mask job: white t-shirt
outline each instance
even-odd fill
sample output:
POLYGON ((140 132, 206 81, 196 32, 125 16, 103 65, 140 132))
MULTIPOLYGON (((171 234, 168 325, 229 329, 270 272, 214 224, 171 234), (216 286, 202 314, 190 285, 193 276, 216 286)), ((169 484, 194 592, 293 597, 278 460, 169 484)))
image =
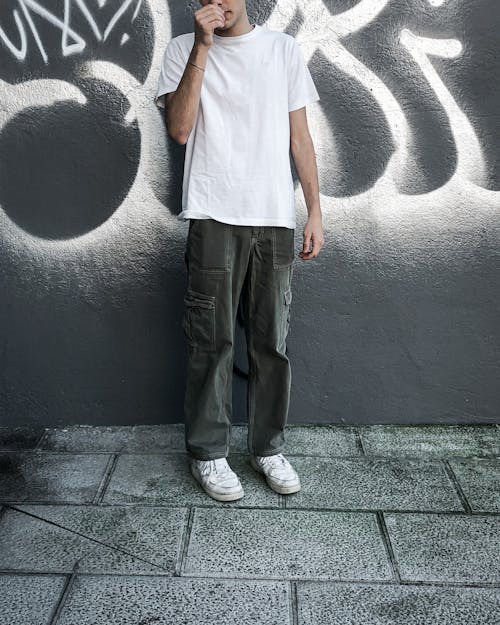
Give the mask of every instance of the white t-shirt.
MULTIPOLYGON (((229 224, 296 227, 294 188, 290 160, 290 129, 288 113, 320 99, 299 44, 293 36, 256 24, 250 32, 237 36, 213 35, 213 44, 209 50, 201 90, 197 119, 186 144, 181 212, 178 219, 212 218, 229 224)), ((160 108, 165 106, 164 94, 175 91, 183 75, 194 41, 194 32, 180 35, 170 40, 164 52, 155 101, 160 108)))

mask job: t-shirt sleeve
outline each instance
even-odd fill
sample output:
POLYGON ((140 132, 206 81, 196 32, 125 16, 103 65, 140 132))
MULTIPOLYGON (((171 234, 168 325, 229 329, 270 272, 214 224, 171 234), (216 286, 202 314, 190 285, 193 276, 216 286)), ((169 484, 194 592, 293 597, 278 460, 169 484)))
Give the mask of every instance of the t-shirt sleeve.
POLYGON ((180 47, 173 38, 168 44, 163 55, 158 82, 157 91, 155 98, 155 102, 159 108, 165 108, 165 94, 176 90, 185 70, 186 63, 183 59, 180 47))
POLYGON ((306 62, 301 48, 295 38, 291 36, 292 40, 291 49, 288 66, 288 112, 301 108, 307 104, 320 100, 320 98, 306 62))

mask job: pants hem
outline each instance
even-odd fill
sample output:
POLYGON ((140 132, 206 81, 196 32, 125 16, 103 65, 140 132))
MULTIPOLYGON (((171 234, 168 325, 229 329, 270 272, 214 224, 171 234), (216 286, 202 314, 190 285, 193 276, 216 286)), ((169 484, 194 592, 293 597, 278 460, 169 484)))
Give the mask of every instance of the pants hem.
POLYGON ((227 452, 215 452, 208 454, 198 454, 191 452, 188 449, 187 453, 188 455, 191 459, 204 460, 209 460, 213 459, 226 458, 228 454, 227 452))
POLYGON ((250 451, 251 454, 255 456, 269 456, 276 455, 283 452, 284 451, 284 447, 282 447, 277 449, 271 450, 267 450, 262 452, 254 451, 250 451))

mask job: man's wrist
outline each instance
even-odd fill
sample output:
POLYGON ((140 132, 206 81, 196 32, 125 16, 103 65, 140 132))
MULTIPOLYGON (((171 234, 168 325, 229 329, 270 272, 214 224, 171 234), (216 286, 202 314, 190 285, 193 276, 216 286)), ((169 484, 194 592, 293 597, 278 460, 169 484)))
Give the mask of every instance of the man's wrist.
POLYGON ((319 206, 314 208, 308 209, 308 217, 311 218, 322 218, 322 215, 320 207, 319 206))
POLYGON ((200 42, 195 41, 192 47, 192 54, 208 55, 211 46, 203 44, 200 42))
POLYGON ((204 73, 208 56, 209 48, 195 42, 193 46, 187 61, 187 65, 193 66, 197 68, 197 73, 200 69, 204 73))

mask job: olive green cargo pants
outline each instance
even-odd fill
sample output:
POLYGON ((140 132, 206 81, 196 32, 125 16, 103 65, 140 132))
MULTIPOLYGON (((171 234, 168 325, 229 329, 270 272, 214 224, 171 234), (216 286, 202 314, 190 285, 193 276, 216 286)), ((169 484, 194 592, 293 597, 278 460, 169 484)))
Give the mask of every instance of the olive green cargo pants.
POLYGON ((291 381, 291 368, 286 352, 286 339, 289 328, 292 293, 291 286, 294 262, 294 230, 286 227, 234 225, 211 219, 190 219, 184 259, 188 273, 188 282, 184 300, 182 323, 187 345, 187 383, 184 400, 185 442, 189 457, 206 460, 225 457, 229 454, 232 419, 232 387, 234 331, 240 298, 244 322, 249 368, 247 395, 248 425, 248 449, 250 453, 263 456, 277 454, 285 448, 284 432, 288 416, 291 381))

